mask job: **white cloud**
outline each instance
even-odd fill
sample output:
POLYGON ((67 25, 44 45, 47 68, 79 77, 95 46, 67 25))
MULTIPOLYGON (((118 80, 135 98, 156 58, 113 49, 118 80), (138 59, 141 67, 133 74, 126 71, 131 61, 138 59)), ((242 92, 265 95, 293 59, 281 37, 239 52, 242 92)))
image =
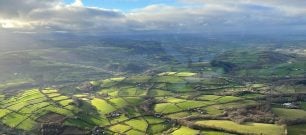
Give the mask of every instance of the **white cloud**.
POLYGON ((175 31, 186 32, 209 32, 229 30, 258 30, 272 27, 276 29, 280 28, 284 29, 292 27, 298 27, 305 28, 306 18, 302 18, 306 15, 306 2, 299 0, 209 0, 177 0, 185 4, 179 7, 160 4, 158 5, 150 5, 146 7, 132 10, 128 12, 123 12, 119 10, 106 9, 94 7, 88 7, 84 6, 82 0, 77 0, 73 3, 69 5, 65 5, 62 1, 58 0, 4 0, 0 0, 0 27, 7 29, 22 30, 26 31, 31 30, 37 32, 54 32, 58 31, 71 32, 89 32, 93 33, 110 32, 156 31, 155 30, 169 32, 175 31))
POLYGON ((27 22, 15 20, 0 20, 0 25, 1 23, 2 28, 22 28, 26 27, 30 28, 31 26, 31 24, 27 22))
MULTIPOLYGON (((26 30, 35 28, 38 31, 51 31, 49 32, 58 31, 70 31, 93 30, 108 31, 117 25, 122 22, 122 18, 124 18, 124 14, 118 11, 99 8, 91 7, 83 7, 82 1, 78 0, 70 5, 66 5, 58 1, 56 4, 49 4, 49 6, 43 6, 43 8, 37 7, 30 10, 24 10, 22 14, 18 14, 18 16, 10 17, 0 16, 0 23, 2 28, 19 29, 24 29, 26 30), (9 17, 11 19, 5 19, 9 17)), ((24 0, 24 6, 27 6, 28 0, 24 0)), ((11 11, 9 10, 7 14, 10 14, 11 11)))
POLYGON ((75 0, 74 4, 73 2, 72 5, 72 6, 81 7, 83 7, 83 3, 82 0, 75 0))
MULTIPOLYGON (((270 8, 276 10, 281 11, 286 14, 289 15, 305 15, 305 13, 306 1, 302 0, 178 0, 181 2, 188 3, 192 3, 212 5, 223 5, 229 7, 235 7, 242 8, 247 7, 251 5, 255 6, 260 7, 270 8)), ((247 12, 247 10, 244 11, 247 12)))

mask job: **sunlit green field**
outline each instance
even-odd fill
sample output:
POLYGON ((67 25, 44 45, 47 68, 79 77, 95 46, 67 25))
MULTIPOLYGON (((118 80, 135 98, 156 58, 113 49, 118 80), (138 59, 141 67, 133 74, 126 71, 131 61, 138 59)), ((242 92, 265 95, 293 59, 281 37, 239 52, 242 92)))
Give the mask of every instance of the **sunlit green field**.
POLYGON ((273 135, 285 135, 285 128, 282 126, 275 125, 271 124, 253 123, 239 124, 229 121, 219 120, 204 120, 202 121, 197 121, 196 123, 205 127, 207 127, 221 130, 226 131, 233 131, 237 133, 248 134, 256 134, 273 135))
MULTIPOLYGON (((59 89, 54 88, 34 89, 25 90, 14 96, 7 97, 3 96, 0 103, 0 121, 6 128, 17 129, 31 133, 38 133, 40 126, 44 123, 57 123, 64 126, 63 130, 74 130, 81 129, 89 134, 92 128, 101 127, 103 132, 111 134, 143 135, 150 134, 194 135, 199 134, 217 135, 222 134, 229 135, 233 134, 280 135, 284 134, 287 126, 256 122, 247 122, 240 124, 229 118, 229 114, 233 111, 249 107, 253 109, 260 105, 263 101, 255 97, 258 95, 264 95, 263 88, 269 87, 262 84, 247 85, 245 86, 230 81, 225 78, 208 78, 202 79, 197 73, 187 72, 165 72, 154 75, 146 76, 138 75, 134 77, 119 77, 101 80, 89 81, 87 85, 95 87, 95 89, 88 91, 82 91, 80 87, 75 88, 79 91, 72 93, 64 93, 59 89), (255 93, 239 94, 244 92, 247 88, 259 90, 255 93), (210 85, 214 89, 198 89, 199 84, 204 85, 210 85), (202 128, 193 128, 194 125, 202 128), (189 126, 183 123, 188 122, 189 126), (175 123, 179 120, 181 123, 175 123)), ((284 118, 292 120, 299 118, 304 118, 304 110, 298 109, 272 108, 272 113, 274 113, 276 118, 284 118)), ((288 126, 289 133, 303 133, 301 126, 288 126)))

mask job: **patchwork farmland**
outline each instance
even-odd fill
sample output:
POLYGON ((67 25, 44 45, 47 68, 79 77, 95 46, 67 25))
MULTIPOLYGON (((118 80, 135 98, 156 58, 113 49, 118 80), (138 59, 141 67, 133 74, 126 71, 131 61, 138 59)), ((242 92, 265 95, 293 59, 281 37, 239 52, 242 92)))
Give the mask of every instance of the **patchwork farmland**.
MULTIPOLYGON (((265 106, 264 102, 267 85, 263 84, 249 85, 240 84, 227 78, 219 77, 201 78, 198 74, 189 72, 165 72, 154 75, 140 75, 128 77, 119 77, 102 80, 92 81, 85 83, 87 87, 81 86, 77 87, 79 93, 69 94, 63 94, 60 90, 53 88, 34 89, 26 90, 15 96, 9 97, 4 97, 1 101, 1 110, 0 117, 2 125, 10 128, 33 133, 62 133, 69 134, 77 131, 85 134, 89 133, 112 134, 142 135, 149 134, 165 134, 182 135, 187 133, 191 135, 196 134, 252 134, 279 135, 286 134, 286 126, 278 123, 280 120, 288 118, 292 121, 293 117, 285 116, 290 113, 300 114, 293 119, 305 119, 304 115, 305 111, 298 109, 294 110, 282 108, 273 108, 271 112, 265 112, 265 106), (233 91, 247 94, 226 94, 233 91), (209 86, 209 88, 199 87, 201 85, 209 86), (249 92, 245 91, 247 89, 251 90, 249 92), (253 112, 248 112, 245 108, 253 112), (249 120, 245 117, 249 116, 249 120), (87 89, 86 92, 81 92, 87 89)), ((297 127, 289 127, 289 129, 294 131, 297 127)))

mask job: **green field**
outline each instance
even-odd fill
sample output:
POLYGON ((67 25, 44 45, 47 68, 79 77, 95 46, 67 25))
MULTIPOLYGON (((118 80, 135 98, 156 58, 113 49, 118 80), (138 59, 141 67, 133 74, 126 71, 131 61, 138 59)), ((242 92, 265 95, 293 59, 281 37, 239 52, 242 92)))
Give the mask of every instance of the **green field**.
POLYGON ((148 130, 149 133, 154 134, 160 133, 168 129, 170 126, 166 124, 153 124, 155 125, 150 125, 149 129, 148 130))
POLYGON ((97 110, 104 114, 107 114, 116 110, 116 108, 108 103, 104 100, 96 98, 95 97, 92 101, 91 99, 91 104, 97 108, 97 110))
POLYGON ((77 110, 71 110, 57 106, 57 104, 63 106, 67 106, 67 108, 75 108, 71 104, 70 107, 67 105, 73 102, 69 97, 60 95, 62 94, 56 93, 59 91, 54 89, 47 88, 41 91, 37 89, 27 90, 13 97, 1 101, 1 107, 6 109, 1 109, 0 117, 3 124, 9 127, 14 128, 30 131, 38 127, 39 123, 37 123, 36 119, 50 112, 58 113, 64 116, 73 116, 73 111, 77 112, 77 110), (55 95, 53 94, 59 95, 54 97, 53 96, 49 97, 49 95, 55 95), (68 100, 61 100, 66 99, 68 100))
POLYGON ((221 120, 201 120, 203 121, 198 121, 195 123, 200 125, 201 126, 216 129, 227 131, 233 131, 238 133, 249 134, 253 134, 262 135, 260 134, 267 135, 284 135, 285 133, 285 128, 282 126, 281 126, 270 124, 254 123, 238 124, 231 121, 221 120))
POLYGON ((200 131, 192 129, 191 129, 187 127, 181 126, 183 127, 181 127, 170 134, 175 135, 198 135, 196 134, 200 133, 200 131))
POLYGON ((127 131, 126 134, 129 135, 144 135, 146 133, 136 130, 129 130, 131 131, 127 131))
POLYGON ((146 116, 148 117, 144 117, 145 119, 148 123, 149 124, 157 124, 162 123, 165 121, 163 119, 150 116, 146 116))
POLYGON ((156 112, 161 113, 171 113, 175 112, 182 111, 182 109, 175 105, 171 103, 160 103, 162 104, 157 104, 154 109, 156 112))
POLYGON ((157 77, 152 80, 153 82, 164 83, 185 83, 185 82, 182 78, 174 76, 159 76, 157 77))
POLYGON ((306 134, 306 130, 305 126, 306 128, 306 124, 299 124, 301 125, 296 125, 288 126, 288 135, 305 135, 306 134))
POLYGON ((121 133, 123 133, 133 128, 127 125, 121 124, 116 124, 118 125, 111 126, 109 129, 114 132, 121 133))
POLYGON ((132 129, 135 129, 145 132, 148 126, 147 122, 145 120, 141 119, 135 119, 125 122, 126 124, 132 127, 134 128, 132 129))
POLYGON ((272 111, 277 115, 281 117, 289 120, 302 119, 306 119, 306 111, 298 109, 291 109, 277 108, 273 108, 272 111))
POLYGON ((305 18, 305 0, 285 1, 267 0, 247 1, 223 0, 217 2, 210 0, 180 0, 170 4, 162 0, 137 5, 138 0, 131 0, 139 9, 120 10, 115 8, 108 10, 80 1, 67 3, 62 0, 53 0, 49 2, 34 0, 22 0, 18 3, 2 0, 1 4, 7 3, 12 4, 6 8, 1 5, 0 24, 0 135, 72 134, 149 135, 234 135, 285 135, 286 130, 291 135, 306 135, 306 78, 306 53, 305 18), (72 19, 65 21, 65 16, 70 17, 69 11, 80 16, 71 15, 72 19), (262 26, 256 24, 265 24, 260 28, 246 28, 250 26, 262 26), (54 11, 67 14, 54 16, 54 11), (252 14, 241 12, 249 8, 252 14), (242 27, 234 21, 244 23, 242 27), (215 23, 223 27, 212 27, 215 23), (114 25, 116 29, 109 28, 108 25, 114 25), (63 133, 52 133, 54 129, 63 133), (192 24, 201 25, 199 29, 192 24), (230 15, 223 17, 223 12, 230 15), (215 15, 214 20, 208 18, 215 15), (120 27, 122 22, 126 27, 120 27), (83 23, 77 23, 79 19, 83 23))
POLYGON ((209 95, 204 95, 197 98, 197 99, 201 100, 205 100, 210 101, 218 99, 222 97, 223 96, 209 95))
MULTIPOLYGON (((70 93, 64 90, 52 88, 26 90, 14 96, 7 97, 3 96, 0 105, 0 120, 4 127, 12 129, 16 128, 25 131, 32 132, 37 130, 44 121, 52 122, 55 121, 70 128, 83 130, 88 132, 95 127, 100 127, 108 133, 113 134, 141 135, 150 134, 155 134, 192 135, 198 134, 219 135, 223 134, 230 135, 230 133, 245 134, 281 135, 285 133, 286 127, 272 124, 256 123, 251 121, 243 124, 238 124, 228 120, 219 120, 226 117, 232 119, 231 117, 238 115, 256 115, 251 112, 244 111, 250 108, 260 117, 265 117, 262 112, 258 110, 263 106, 258 107, 264 100, 256 97, 265 95, 265 87, 259 83, 249 84, 242 86, 227 78, 215 77, 200 78, 198 74, 183 71, 181 72, 167 72, 149 76, 148 75, 131 77, 122 77, 105 79, 93 81, 87 81, 96 88, 90 91, 81 91, 77 85, 76 92, 70 93), (172 123, 179 119, 188 121, 191 125, 195 124, 203 128, 200 129, 194 129, 178 124, 172 123), (257 90, 257 93, 245 92, 248 87, 257 90), (242 110, 244 114, 237 111, 242 110), (209 119, 202 119, 208 117, 209 119)), ((300 105, 301 109, 272 108, 272 112, 276 115, 275 119, 283 118, 291 120, 302 119, 306 118, 303 101, 300 105)), ((300 126, 288 126, 288 132, 295 133, 304 132, 300 126)), ((288 97, 287 100, 293 100, 288 97)))
POLYGON ((215 106, 209 106, 207 107, 203 107, 203 108, 206 112, 207 114, 212 115, 221 115, 224 111, 215 106))

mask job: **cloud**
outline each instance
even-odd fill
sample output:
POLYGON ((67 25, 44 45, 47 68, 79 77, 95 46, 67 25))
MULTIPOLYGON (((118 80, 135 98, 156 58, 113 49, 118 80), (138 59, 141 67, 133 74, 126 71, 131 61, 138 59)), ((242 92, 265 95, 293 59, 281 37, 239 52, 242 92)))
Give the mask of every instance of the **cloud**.
POLYGON ((55 32, 90 33, 97 34, 101 33, 120 32, 150 31, 173 32, 213 32, 236 31, 263 31, 269 29, 286 31, 293 28, 302 30, 306 28, 306 18, 304 17, 306 14, 306 2, 299 0, 268 0, 177 0, 181 3, 180 6, 171 6, 162 4, 150 5, 139 9, 135 9, 125 12, 119 10, 107 9, 96 7, 88 7, 83 4, 82 0, 77 0, 69 5, 65 4, 60 0, 0 0, 0 26, 3 29, 11 29, 14 31, 32 31, 36 33, 43 32, 55 32))
MULTIPOLYGON (((81 0, 77 0, 70 5, 66 5, 59 1, 48 2, 40 4, 37 0, 38 3, 33 2, 36 0, 22 0, 24 1, 19 1, 19 7, 23 7, 17 12, 12 12, 15 10, 4 10, 2 13, 6 15, 0 15, 0 25, 2 28, 15 29, 23 29, 27 31, 31 29, 35 31, 47 32, 62 31, 76 31, 74 32, 83 31, 93 31, 91 30, 100 31, 109 31, 115 27, 120 26, 119 23, 122 23, 125 16, 122 12, 114 10, 105 9, 93 7, 84 7, 81 0)), ((10 3, 6 3, 7 5, 10 3)))
POLYGON ((58 4, 61 2, 58 0, 20 0, 0 0, 0 17, 9 19, 11 18, 22 17, 26 15, 29 12, 34 9, 40 8, 44 8, 53 6, 58 4))
MULTIPOLYGON (((255 10, 260 10, 264 8, 268 8, 272 9, 277 10, 287 15, 292 15, 290 16, 299 15, 305 15, 306 11, 305 6, 306 8, 306 1, 300 0, 254 0, 179 0, 180 2, 187 3, 191 3, 195 4, 195 3, 199 4, 216 5, 222 5, 230 7, 235 7, 243 9, 253 6, 256 6, 256 8, 250 8, 248 9, 255 10)), ((245 11, 246 12, 248 12, 247 8, 245 11)))
POLYGON ((16 20, 0 20, 1 27, 4 28, 22 28, 26 27, 30 28, 31 27, 30 23, 16 20))
POLYGON ((76 0, 72 5, 72 6, 83 7, 83 3, 82 0, 76 0))
POLYGON ((233 8, 229 8, 216 5, 203 6, 191 8, 187 7, 176 7, 164 5, 150 5, 150 6, 140 9, 135 10, 128 14, 127 15, 128 18, 142 24, 141 26, 145 28, 153 30, 155 29, 169 31, 174 31, 178 32, 187 31, 202 30, 200 29, 205 28, 209 24, 223 23, 224 16, 223 12, 227 12, 228 14, 237 12, 237 9, 233 8))

